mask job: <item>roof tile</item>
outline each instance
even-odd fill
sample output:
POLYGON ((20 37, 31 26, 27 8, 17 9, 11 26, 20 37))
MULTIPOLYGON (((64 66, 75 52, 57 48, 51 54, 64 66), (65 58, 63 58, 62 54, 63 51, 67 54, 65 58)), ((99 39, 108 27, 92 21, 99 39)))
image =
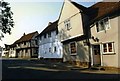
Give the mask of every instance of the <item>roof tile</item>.
POLYGON ((120 2, 99 2, 95 4, 87 9, 87 12, 89 12, 89 16, 91 17, 92 21, 96 20, 105 16, 106 15, 119 10, 120 8, 120 2))
POLYGON ((31 40, 34 35, 39 33, 37 32, 37 30, 36 32, 34 32, 24 35, 19 39, 12 44, 14 44, 22 42, 31 40))
POLYGON ((56 21, 47 26, 38 36, 42 35, 51 31, 57 30, 58 20, 56 20, 56 21))

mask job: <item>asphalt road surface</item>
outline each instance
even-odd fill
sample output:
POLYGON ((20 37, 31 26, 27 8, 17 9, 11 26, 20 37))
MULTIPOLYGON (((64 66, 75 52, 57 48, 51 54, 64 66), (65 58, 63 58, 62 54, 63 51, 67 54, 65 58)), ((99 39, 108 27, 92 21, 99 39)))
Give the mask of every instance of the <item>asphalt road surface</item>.
POLYGON ((109 81, 107 79, 114 81, 120 81, 119 78, 120 75, 116 74, 105 74, 99 73, 101 74, 95 73, 85 73, 81 71, 75 70, 69 70, 71 69, 64 67, 68 65, 63 63, 50 62, 48 61, 34 60, 30 60, 14 59, 5 59, 3 60, 2 61, 2 80, 11 80, 9 81, 16 80, 20 80, 27 79, 25 80, 30 79, 28 80, 37 79, 41 80, 46 79, 55 79, 59 80, 64 79, 69 79, 73 80, 78 79, 82 79, 82 80, 83 81, 83 79, 93 79, 105 80, 109 81))

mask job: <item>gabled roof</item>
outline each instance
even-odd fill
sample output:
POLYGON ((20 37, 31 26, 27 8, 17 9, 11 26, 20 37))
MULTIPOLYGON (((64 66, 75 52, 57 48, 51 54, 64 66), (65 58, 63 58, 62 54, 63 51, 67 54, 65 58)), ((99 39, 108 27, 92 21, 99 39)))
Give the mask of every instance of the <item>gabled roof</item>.
POLYGON ((94 21, 104 17, 107 15, 117 11, 120 10, 120 2, 99 2, 95 4, 87 9, 87 13, 88 11, 90 18, 91 16, 92 21, 94 21))
POLYGON ((71 1, 71 2, 74 6, 80 10, 85 11, 87 8, 73 1, 71 1))
POLYGON ((8 50, 8 48, 9 50, 11 45, 4 44, 6 49, 8 50))
POLYGON ((37 30, 36 32, 34 32, 24 35, 19 39, 12 44, 14 44, 23 42, 28 41, 30 41, 33 37, 34 36, 39 33, 37 32, 37 30))
POLYGON ((58 20, 56 20, 56 21, 47 26, 38 36, 40 36, 52 31, 59 29, 57 28, 58 24, 58 20))
MULTIPOLYGON (((73 1, 69 0, 68 1, 74 5, 78 10, 79 8, 79 11, 85 12, 87 8, 73 1)), ((62 5, 62 6, 58 20, 59 19, 60 19, 62 12, 65 2, 65 0, 62 5)))

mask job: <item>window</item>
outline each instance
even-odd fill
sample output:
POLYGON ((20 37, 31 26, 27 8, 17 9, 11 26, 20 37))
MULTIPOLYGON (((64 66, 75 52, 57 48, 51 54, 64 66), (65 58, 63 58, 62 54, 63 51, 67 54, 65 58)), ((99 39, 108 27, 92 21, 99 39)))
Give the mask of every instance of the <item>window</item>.
POLYGON ((54 48, 54 54, 57 50, 56 45, 54 48))
POLYGON ((64 22, 65 28, 68 30, 72 29, 71 28, 70 19, 69 19, 65 21, 64 22))
POLYGON ((113 48, 114 44, 115 43, 107 43, 103 44, 103 53, 114 53, 114 46, 113 48))
POLYGON ((14 51, 11 51, 11 55, 13 52, 14 51))
POLYGON ((106 18, 104 19, 103 19, 97 22, 96 25, 97 32, 103 31, 104 30, 108 30, 110 28, 109 19, 110 18, 106 18))
POLYGON ((51 32, 49 32, 48 35, 48 37, 51 37, 51 32))
POLYGON ((36 39, 35 41, 35 45, 38 45, 38 41, 36 39))
POLYGON ((20 45, 22 44, 18 43, 18 47, 22 46, 20 45))
POLYGON ((26 53, 29 51, 26 49, 25 52, 26 53))
POLYGON ((38 49, 34 49, 34 54, 37 54, 38 53, 38 49))
POLYGON ((40 40, 43 38, 40 36, 39 39, 40 40))
POLYGON ((49 51, 51 54, 52 52, 52 50, 50 46, 49 51))
POLYGON ((103 52, 107 52, 107 44, 103 44, 103 52))
POLYGON ((26 45, 26 42, 24 42, 24 45, 26 45))
POLYGON ((112 50, 113 48, 112 47, 112 43, 108 43, 108 51, 110 52, 114 51, 112 50))
POLYGON ((44 38, 46 38, 46 34, 44 34, 44 38))
POLYGON ((70 53, 72 54, 76 54, 77 53, 77 49, 76 44, 77 43, 73 42, 71 43, 70 44, 70 53))

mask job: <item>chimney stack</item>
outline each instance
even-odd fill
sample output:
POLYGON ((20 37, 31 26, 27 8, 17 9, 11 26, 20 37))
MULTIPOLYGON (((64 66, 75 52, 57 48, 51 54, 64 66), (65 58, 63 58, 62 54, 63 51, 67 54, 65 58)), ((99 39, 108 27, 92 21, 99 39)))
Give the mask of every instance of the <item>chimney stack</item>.
POLYGON ((52 22, 50 22, 49 21, 48 26, 52 24, 52 22))
POLYGON ((22 35, 25 36, 25 33, 22 35))

